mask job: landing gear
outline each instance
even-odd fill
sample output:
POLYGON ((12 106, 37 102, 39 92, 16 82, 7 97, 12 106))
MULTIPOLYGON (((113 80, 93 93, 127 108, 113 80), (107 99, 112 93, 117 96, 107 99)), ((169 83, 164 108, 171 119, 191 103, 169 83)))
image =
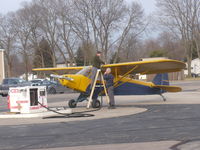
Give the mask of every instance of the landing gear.
POLYGON ((49 94, 56 94, 56 89, 52 87, 51 89, 50 87, 49 94))
POLYGON ((101 104, 99 100, 93 100, 92 105, 93 108, 100 108, 101 106, 101 104))
MULTIPOLYGON (((72 99, 68 102, 68 106, 71 108, 76 108, 78 102, 76 100, 72 99)), ((100 108, 101 106, 101 104, 99 100, 93 100, 92 104, 92 108, 100 108)))
POLYGON ((88 93, 80 93, 79 97, 75 100, 73 99, 72 99, 68 102, 68 106, 71 108, 75 108, 77 105, 77 103, 87 100, 88 95, 86 94, 88 93))
MULTIPOLYGON (((89 85, 86 91, 87 92, 83 92, 81 93, 80 94, 77 99, 73 99, 68 102, 69 107, 71 108, 75 108, 79 102, 88 101, 88 99, 91 93, 90 87, 89 85)), ((101 103, 98 99, 98 97, 100 93, 102 90, 102 88, 100 87, 95 87, 95 88, 92 98, 91 106, 94 108, 99 108, 101 107, 101 103)))
POLYGON ((163 101, 166 101, 166 98, 161 94, 159 95, 162 97, 163 101))
POLYGON ((69 107, 71 108, 75 108, 77 106, 77 102, 73 99, 71 99, 68 103, 69 107))
MULTIPOLYGON (((80 93, 79 97, 75 100, 76 99, 72 99, 68 102, 68 106, 71 108, 75 108, 77 105, 77 103, 82 102, 86 100, 88 101, 88 99, 87 99, 89 95, 88 93, 80 93)), ((93 97, 92 106, 94 108, 100 108, 101 106, 101 104, 99 100, 97 99, 98 95, 98 94, 93 97)))

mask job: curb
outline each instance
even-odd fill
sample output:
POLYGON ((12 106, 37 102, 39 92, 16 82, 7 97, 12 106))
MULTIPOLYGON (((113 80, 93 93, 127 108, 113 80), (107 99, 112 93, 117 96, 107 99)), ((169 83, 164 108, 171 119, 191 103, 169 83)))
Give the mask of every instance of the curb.
MULTIPOLYGON (((0 119, 5 119, 20 118, 37 118, 48 117, 56 114, 57 115, 56 113, 50 111, 46 111, 46 112, 35 113, 25 114, 9 114, 5 112, 4 113, 0 113, 0 119)), ((57 111, 60 113, 67 114, 72 114, 72 109, 67 109, 65 110, 61 110, 57 111)))

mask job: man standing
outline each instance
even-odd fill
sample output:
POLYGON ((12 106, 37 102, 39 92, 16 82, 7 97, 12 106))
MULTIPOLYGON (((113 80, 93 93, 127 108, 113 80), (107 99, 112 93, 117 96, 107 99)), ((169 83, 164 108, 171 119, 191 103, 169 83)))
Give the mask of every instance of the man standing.
POLYGON ((94 67, 92 67, 91 82, 91 90, 92 88, 92 87, 94 83, 95 77, 98 69, 100 69, 102 64, 106 64, 100 59, 101 53, 102 52, 98 51, 97 52, 94 58, 93 57, 92 66, 94 67))
POLYGON ((109 68, 107 68, 104 74, 104 79, 106 82, 106 87, 108 92, 109 100, 110 98, 109 107, 107 108, 111 109, 115 109, 115 105, 114 94, 114 86, 113 88, 114 82, 114 77, 111 73, 111 69, 109 68))

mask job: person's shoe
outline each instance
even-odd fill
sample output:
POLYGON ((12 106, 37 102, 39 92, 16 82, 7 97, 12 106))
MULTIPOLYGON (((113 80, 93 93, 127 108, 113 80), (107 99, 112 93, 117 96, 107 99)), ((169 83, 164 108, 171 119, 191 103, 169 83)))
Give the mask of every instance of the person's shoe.
POLYGON ((116 107, 114 106, 109 106, 108 109, 116 109, 116 107))

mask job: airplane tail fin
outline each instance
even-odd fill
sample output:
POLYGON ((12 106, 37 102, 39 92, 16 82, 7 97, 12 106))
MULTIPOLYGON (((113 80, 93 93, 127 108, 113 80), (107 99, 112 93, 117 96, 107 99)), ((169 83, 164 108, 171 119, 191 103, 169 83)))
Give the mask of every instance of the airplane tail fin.
POLYGON ((153 80, 152 82, 156 85, 153 85, 154 88, 159 88, 163 90, 163 91, 172 92, 179 92, 183 90, 179 87, 175 86, 169 86, 169 81, 168 74, 166 73, 162 74, 157 74, 153 80))
POLYGON ((169 85, 169 82, 168 73, 163 73, 165 74, 158 74, 154 77, 153 82, 155 85, 169 85))

